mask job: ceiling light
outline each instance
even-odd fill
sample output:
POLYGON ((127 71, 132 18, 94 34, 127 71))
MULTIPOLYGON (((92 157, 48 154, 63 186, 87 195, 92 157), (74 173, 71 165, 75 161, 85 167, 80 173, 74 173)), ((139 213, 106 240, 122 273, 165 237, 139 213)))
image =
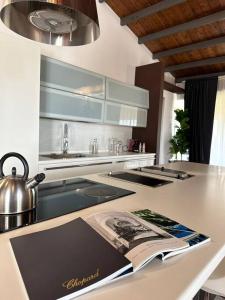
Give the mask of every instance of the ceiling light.
POLYGON ((53 45, 70 46, 79 46, 88 44, 96 40, 100 34, 97 11, 95 0, 25 0, 1 0, 0 5, 0 17, 3 23, 10 29, 20 35, 29 39, 39 42, 53 45))

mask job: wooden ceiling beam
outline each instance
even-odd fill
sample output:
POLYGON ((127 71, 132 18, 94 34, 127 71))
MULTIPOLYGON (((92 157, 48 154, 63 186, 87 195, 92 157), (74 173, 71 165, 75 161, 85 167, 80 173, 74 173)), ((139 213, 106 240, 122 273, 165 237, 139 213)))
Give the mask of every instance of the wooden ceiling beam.
POLYGON ((207 78, 218 77, 223 76, 225 75, 225 71, 221 71, 221 72, 210 73, 206 74, 195 75, 191 76, 187 76, 179 77, 175 79, 176 83, 178 83, 188 80, 193 80, 207 78))
POLYGON ((198 67, 209 65, 224 63, 225 63, 225 56, 218 56, 220 57, 215 57, 199 60, 185 63, 173 65, 165 67, 165 72, 172 72, 180 70, 188 69, 198 67))
POLYGON ((122 26, 127 25, 130 23, 135 22, 142 18, 153 15, 154 14, 159 12, 176 5, 186 2, 186 0, 162 0, 160 2, 145 8, 138 11, 127 16, 121 18, 121 24, 122 26))
POLYGON ((183 46, 166 50, 158 52, 153 54, 153 58, 155 59, 159 59, 163 57, 165 57, 172 56, 177 54, 191 51, 201 49, 207 48, 211 46, 214 46, 220 44, 225 43, 225 36, 221 36, 223 37, 215 38, 211 39, 183 46))
POLYGON ((185 90, 184 92, 184 89, 178 86, 177 86, 174 84, 164 81, 164 90, 166 90, 173 93, 178 94, 184 94, 185 90))
POLYGON ((205 25, 224 20, 225 18, 225 10, 223 10, 216 13, 203 17, 186 22, 172 27, 167 28, 163 30, 143 36, 138 39, 139 44, 142 44, 151 41, 155 40, 174 34, 181 32, 183 32, 191 29, 200 27, 205 25))

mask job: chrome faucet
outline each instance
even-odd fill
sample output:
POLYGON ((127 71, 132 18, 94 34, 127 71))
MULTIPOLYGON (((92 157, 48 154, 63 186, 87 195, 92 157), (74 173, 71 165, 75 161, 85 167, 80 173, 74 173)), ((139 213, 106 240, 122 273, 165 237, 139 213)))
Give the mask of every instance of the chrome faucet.
POLYGON ((68 130, 68 124, 66 123, 64 123, 63 134, 63 154, 67 154, 68 153, 69 145, 68 130))

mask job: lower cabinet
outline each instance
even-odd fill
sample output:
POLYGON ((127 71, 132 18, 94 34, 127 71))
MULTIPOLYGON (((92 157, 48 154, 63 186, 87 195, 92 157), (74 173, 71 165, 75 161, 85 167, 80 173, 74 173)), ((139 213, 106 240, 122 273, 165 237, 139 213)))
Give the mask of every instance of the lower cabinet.
POLYGON ((132 169, 141 168, 149 166, 153 166, 155 163, 155 158, 154 156, 151 158, 147 159, 131 160, 124 163, 124 169, 132 169))
POLYGON ((102 100, 76 94, 46 87, 41 87, 40 98, 40 116, 43 117, 57 119, 77 121, 96 122, 103 122, 104 101, 102 100))
POLYGON ((58 166, 56 165, 45 165, 47 166, 40 165, 39 168, 39 172, 41 172, 45 173, 47 182, 50 181, 69 179, 74 177, 88 175, 88 174, 105 173, 112 171, 118 171, 124 168, 124 164, 123 162, 119 163, 114 163, 106 162, 108 163, 83 165, 78 165, 71 163, 71 165, 58 166))
POLYGON ((60 180, 69 179, 74 177, 86 175, 99 173, 106 174, 111 171, 116 172, 114 171, 119 171, 128 169, 132 169, 146 166, 150 166, 154 165, 155 157, 153 153, 149 158, 139 159, 135 159, 115 161, 111 161, 97 163, 91 162, 84 162, 79 164, 70 162, 72 163, 59 164, 55 163, 56 164, 47 164, 41 163, 39 166, 39 172, 45 173, 46 177, 46 182, 60 180))
POLYGON ((143 109, 136 107, 126 105, 107 101, 105 102, 104 123, 110 124, 127 126, 136 127, 146 127, 147 125, 147 109, 143 109))

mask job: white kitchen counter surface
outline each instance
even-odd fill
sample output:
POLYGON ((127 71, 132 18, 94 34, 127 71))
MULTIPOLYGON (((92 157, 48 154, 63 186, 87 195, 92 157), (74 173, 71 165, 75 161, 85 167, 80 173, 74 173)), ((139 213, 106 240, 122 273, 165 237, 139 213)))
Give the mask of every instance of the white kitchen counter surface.
POLYGON ((99 154, 93 155, 87 153, 88 157, 83 157, 67 159, 53 159, 41 156, 41 154, 39 158, 39 165, 56 164, 60 165, 65 164, 75 164, 86 163, 90 162, 91 163, 96 162, 101 162, 102 160, 107 161, 127 160, 132 159, 147 159, 151 158, 154 159, 155 157, 155 153, 141 153, 127 152, 123 152, 118 154, 114 154, 107 152, 100 152, 99 154))
POLYGON ((79 298, 85 300, 161 300, 191 299, 220 262, 225 255, 225 168, 220 168, 185 162, 187 163, 176 163, 167 165, 171 168, 185 170, 197 175, 185 181, 176 180, 171 184, 158 188, 151 188, 97 175, 90 175, 84 177, 97 181, 132 190, 136 192, 135 194, 48 221, 0 235, 0 299, 9 300, 20 300, 27 299, 26 292, 10 245, 9 238, 46 229, 63 224, 78 217, 105 210, 126 210, 130 211, 147 208, 163 214, 196 230, 211 237, 211 242, 187 253, 179 255, 164 262, 155 260, 134 275, 93 291, 79 298))

